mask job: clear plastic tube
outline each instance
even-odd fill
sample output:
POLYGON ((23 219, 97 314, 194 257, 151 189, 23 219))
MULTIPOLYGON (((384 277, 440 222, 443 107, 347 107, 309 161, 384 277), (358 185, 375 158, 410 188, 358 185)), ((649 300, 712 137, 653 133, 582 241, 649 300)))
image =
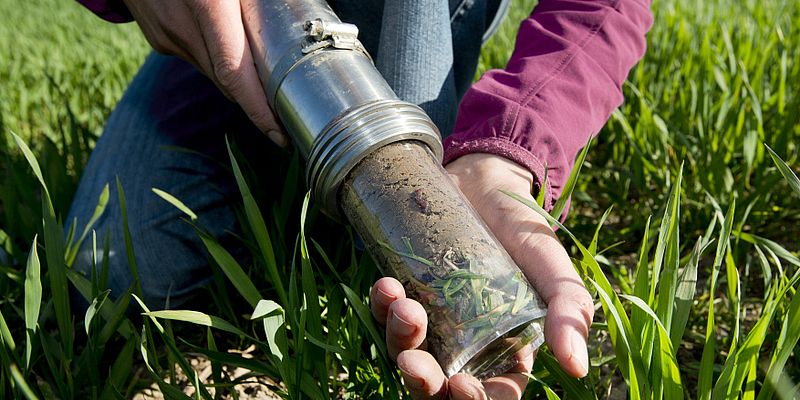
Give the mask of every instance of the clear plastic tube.
POLYGON ((348 174, 339 192, 339 204, 344 214, 359 234, 384 275, 395 277, 404 285, 408 296, 420 302, 428 314, 428 348, 449 376, 463 371, 482 378, 504 372, 515 364, 514 354, 528 344, 537 347, 543 342, 542 320, 547 308, 517 266, 492 234, 425 145, 414 141, 404 141, 385 146, 368 155, 348 174))

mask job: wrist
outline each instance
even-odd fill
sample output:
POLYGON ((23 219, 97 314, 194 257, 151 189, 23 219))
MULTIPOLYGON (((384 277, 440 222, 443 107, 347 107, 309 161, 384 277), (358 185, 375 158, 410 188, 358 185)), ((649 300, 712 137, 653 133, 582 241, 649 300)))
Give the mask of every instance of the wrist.
POLYGON ((516 192, 530 193, 534 180, 533 174, 528 169, 509 159, 498 155, 487 153, 471 153, 462 156, 452 161, 445 167, 449 174, 454 177, 458 185, 463 189, 474 184, 480 185, 482 188, 491 190, 504 189, 516 192))

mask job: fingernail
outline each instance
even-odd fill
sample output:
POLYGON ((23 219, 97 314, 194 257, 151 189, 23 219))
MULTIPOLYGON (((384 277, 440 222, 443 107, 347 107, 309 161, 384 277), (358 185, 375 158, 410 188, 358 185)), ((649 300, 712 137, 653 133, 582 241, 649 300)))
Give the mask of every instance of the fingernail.
POLYGON ((571 357, 574 361, 577 368, 576 371, 580 377, 586 376, 588 372, 588 356, 586 339, 578 332, 573 332, 571 335, 571 357))
POLYGON ((452 393, 451 399, 452 398, 465 399, 469 399, 476 400, 480 398, 476 394, 476 392, 480 392, 482 390, 477 390, 474 386, 470 385, 470 390, 468 391, 460 385, 450 385, 449 388, 452 393))
POLYGON ((417 327, 416 325, 399 317, 396 313, 392 313, 391 323, 391 327, 394 333, 403 336, 409 336, 416 331, 417 327))
POLYGON ((377 298, 377 299, 382 305, 387 306, 389 305, 396 300, 397 300, 397 296, 391 294, 384 290, 379 287, 375 290, 380 294, 377 298))
POLYGON ((402 367, 398 366, 402 373, 404 382, 406 386, 412 389, 422 389, 425 383, 424 378, 420 377, 409 372, 403 369, 402 367))
POLYGON ((267 132, 267 134, 268 138, 279 146, 281 147, 285 147, 287 145, 287 141, 285 135, 284 135, 279 131, 275 130, 271 130, 267 132))

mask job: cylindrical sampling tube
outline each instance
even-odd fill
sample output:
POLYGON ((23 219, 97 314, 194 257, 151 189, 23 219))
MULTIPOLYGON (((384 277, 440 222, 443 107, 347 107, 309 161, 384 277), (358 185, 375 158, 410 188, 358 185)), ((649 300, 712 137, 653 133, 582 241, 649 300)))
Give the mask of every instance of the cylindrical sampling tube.
POLYGON ((421 302, 429 315, 428 346, 448 375, 464 371, 480 377, 503 372, 514 360, 514 353, 528 343, 537 347, 542 341, 541 319, 546 309, 524 276, 440 166, 442 147, 440 135, 432 121, 419 107, 399 100, 374 66, 370 58, 357 39, 357 28, 341 22, 324 0, 242 0, 242 11, 250 47, 269 102, 307 162, 306 178, 316 202, 333 218, 347 217, 364 240, 382 272, 400 279, 411 297, 421 302))
POLYGON ((544 316, 545 309, 538 296, 506 252, 424 145, 416 142, 400 142, 385 146, 369 155, 351 171, 342 186, 340 198, 344 214, 359 233, 383 274, 399 278, 409 296, 421 302, 427 312, 429 321, 428 347, 449 376, 461 371, 478 376, 489 375, 513 367, 514 353, 528 344, 539 346, 543 338, 540 322, 528 323, 544 316))

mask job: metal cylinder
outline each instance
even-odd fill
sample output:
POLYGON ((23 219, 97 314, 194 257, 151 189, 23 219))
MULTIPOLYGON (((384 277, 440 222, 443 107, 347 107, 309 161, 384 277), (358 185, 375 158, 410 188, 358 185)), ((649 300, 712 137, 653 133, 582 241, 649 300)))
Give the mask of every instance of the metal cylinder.
POLYGON ((341 214, 337 202, 337 191, 348 172, 371 151, 389 143, 405 140, 417 140, 426 144, 440 161, 442 157, 441 137, 434 123, 418 106, 399 100, 374 66, 370 57, 357 38, 358 29, 353 25, 342 23, 324 0, 243 0, 241 4, 245 27, 255 62, 270 104, 284 125, 295 145, 307 161, 306 179, 314 197, 328 215, 340 220, 341 214))

